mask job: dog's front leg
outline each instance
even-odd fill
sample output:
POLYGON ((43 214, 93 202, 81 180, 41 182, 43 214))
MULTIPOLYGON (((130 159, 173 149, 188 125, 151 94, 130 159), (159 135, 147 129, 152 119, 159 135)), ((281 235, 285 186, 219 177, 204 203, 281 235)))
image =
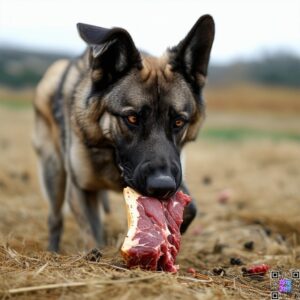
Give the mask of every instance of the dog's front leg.
POLYGON ((71 178, 68 178, 67 185, 67 199, 73 213, 79 225, 81 230, 83 230, 84 236, 86 240, 86 244, 87 248, 99 247, 104 246, 104 232, 100 216, 99 210, 98 191, 87 191, 80 188, 73 182, 71 178))
MULTIPOLYGON (((183 217, 183 222, 180 229, 181 233, 181 234, 185 233, 187 229, 195 217, 197 213, 197 208, 195 202, 195 201, 192 197, 192 201, 185 207, 183 217)), ((185 183, 182 180, 182 183, 180 189, 186 194, 190 195, 189 191, 185 183)))

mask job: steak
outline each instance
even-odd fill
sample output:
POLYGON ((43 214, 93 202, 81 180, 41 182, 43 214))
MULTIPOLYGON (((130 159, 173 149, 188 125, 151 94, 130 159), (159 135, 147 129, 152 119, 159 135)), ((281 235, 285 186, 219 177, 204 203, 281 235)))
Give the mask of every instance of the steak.
POLYGON ((142 196, 127 186, 124 190, 124 195, 127 209, 128 223, 128 232, 121 249, 121 253, 129 268, 136 267, 152 271, 159 270, 171 272, 176 272, 179 268, 175 263, 176 257, 179 251, 181 238, 180 229, 183 219, 183 212, 184 208, 192 199, 180 191, 167 200, 161 201, 155 198, 142 196))

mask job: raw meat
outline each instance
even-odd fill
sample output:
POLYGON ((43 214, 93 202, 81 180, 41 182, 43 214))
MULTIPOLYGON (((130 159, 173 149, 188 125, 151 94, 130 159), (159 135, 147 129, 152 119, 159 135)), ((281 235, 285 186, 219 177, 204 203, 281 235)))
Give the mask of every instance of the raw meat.
POLYGON ((128 232, 121 250, 122 255, 126 261, 129 268, 138 266, 144 269, 151 270, 161 270, 171 272, 176 272, 180 268, 174 263, 179 250, 181 237, 180 234, 180 227, 183 220, 183 211, 185 206, 191 201, 190 197, 179 191, 168 200, 161 201, 155 198, 141 196, 129 187, 124 189, 124 195, 126 203, 128 218, 128 232))

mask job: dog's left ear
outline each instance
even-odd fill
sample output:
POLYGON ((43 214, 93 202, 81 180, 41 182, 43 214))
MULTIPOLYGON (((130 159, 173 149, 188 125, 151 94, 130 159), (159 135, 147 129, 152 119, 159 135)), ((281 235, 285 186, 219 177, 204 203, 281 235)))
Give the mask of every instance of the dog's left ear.
POLYGON ((185 76, 195 84, 200 87, 204 85, 205 78, 207 74, 207 72, 210 54, 214 38, 215 31, 215 27, 213 18, 209 15, 204 15, 198 19, 198 20, 184 39, 176 46, 170 50, 171 58, 170 64, 171 64, 174 71, 182 72, 184 76, 185 76))
POLYGON ((80 37, 91 47, 91 66, 93 70, 101 69, 102 73, 108 74, 112 77, 119 75, 135 66, 139 67, 141 63, 140 54, 135 45, 129 33, 125 29, 117 28, 108 29, 88 24, 78 23, 77 27, 80 37))

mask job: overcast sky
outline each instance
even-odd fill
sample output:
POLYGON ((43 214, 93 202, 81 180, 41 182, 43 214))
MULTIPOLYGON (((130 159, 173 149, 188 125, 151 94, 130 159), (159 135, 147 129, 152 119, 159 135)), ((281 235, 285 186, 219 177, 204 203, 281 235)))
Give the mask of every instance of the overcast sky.
POLYGON ((137 46, 151 53, 158 55, 162 53, 166 47, 175 45, 182 39, 200 16, 207 13, 211 14, 214 18, 216 23, 216 38, 212 54, 212 60, 216 62, 226 62, 238 58, 246 58, 258 55, 265 52, 284 51, 292 51, 300 56, 300 0, 235 0, 143 0, 108 0, 104 1, 96 0, 65 1, 61 0, 0 0, 0 44, 16 45, 47 50, 62 50, 77 54, 84 50, 84 44, 77 35, 76 26, 77 22, 89 23, 109 28, 115 26, 126 28, 131 34, 137 46))

